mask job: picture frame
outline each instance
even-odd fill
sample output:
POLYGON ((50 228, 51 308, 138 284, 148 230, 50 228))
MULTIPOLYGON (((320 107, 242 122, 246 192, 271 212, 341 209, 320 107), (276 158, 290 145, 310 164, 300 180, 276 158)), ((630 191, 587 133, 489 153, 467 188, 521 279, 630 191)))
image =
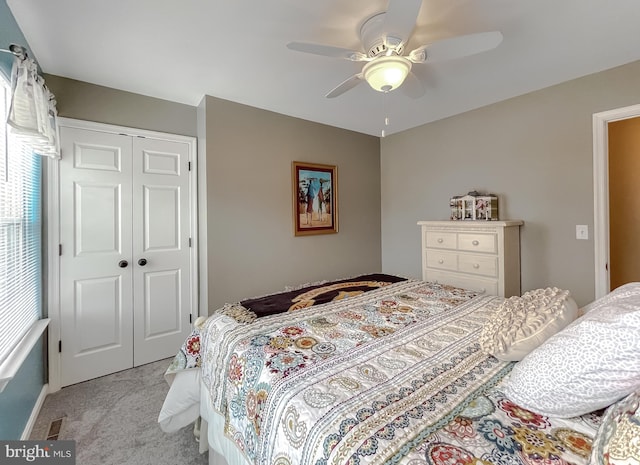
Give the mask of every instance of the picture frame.
POLYGON ((293 161, 292 166, 293 223, 295 236, 299 236, 338 233, 338 195, 337 166, 323 164, 293 161))

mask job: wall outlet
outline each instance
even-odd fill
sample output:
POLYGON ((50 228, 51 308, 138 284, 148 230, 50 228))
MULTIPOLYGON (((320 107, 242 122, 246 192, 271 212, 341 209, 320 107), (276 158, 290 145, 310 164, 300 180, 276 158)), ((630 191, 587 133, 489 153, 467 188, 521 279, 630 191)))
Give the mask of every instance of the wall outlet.
POLYGON ((588 240, 589 236, 588 229, 588 225, 576 225, 576 239, 583 240, 588 240))

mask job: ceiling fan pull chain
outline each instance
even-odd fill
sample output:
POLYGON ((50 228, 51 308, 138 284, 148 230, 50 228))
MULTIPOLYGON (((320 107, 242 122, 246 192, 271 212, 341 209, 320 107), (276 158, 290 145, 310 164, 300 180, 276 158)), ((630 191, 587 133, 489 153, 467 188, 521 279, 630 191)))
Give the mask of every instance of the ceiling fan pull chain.
POLYGON ((383 92, 383 105, 384 123, 384 127, 381 132, 381 137, 385 138, 386 134, 386 128, 389 126, 390 120, 389 116, 387 114, 387 97, 388 91, 383 92))

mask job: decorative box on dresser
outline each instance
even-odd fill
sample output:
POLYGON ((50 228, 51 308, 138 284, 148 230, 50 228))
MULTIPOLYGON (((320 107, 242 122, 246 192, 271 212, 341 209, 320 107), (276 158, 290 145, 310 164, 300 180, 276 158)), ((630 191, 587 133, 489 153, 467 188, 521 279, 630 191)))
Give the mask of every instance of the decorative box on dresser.
POLYGON ((422 231, 422 272, 423 280, 447 284, 493 295, 508 297, 521 294, 520 249, 520 226, 524 223, 518 219, 508 221, 418 221, 422 231))

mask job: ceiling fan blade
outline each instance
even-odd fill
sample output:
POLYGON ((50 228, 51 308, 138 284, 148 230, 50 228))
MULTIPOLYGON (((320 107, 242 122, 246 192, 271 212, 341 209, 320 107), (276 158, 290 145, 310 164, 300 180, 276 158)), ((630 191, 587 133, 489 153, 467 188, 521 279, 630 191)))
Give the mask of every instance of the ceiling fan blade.
POLYGON ((291 42, 287 44, 287 48, 296 51, 330 57, 341 58, 353 61, 367 61, 370 59, 363 53, 358 51, 337 47, 319 44, 300 42, 291 42))
POLYGON ((419 78, 412 72, 410 72, 400 88, 405 95, 413 99, 417 99, 421 97, 425 94, 425 87, 419 78))
POLYGON ((388 6, 384 18, 384 22, 382 28, 382 36, 387 44, 387 37, 393 37, 399 39, 403 42, 407 42, 416 24, 416 20, 422 4, 422 0, 389 0, 388 6))
POLYGON ((417 48, 408 55, 409 60, 414 63, 433 62, 442 61, 460 58, 487 51, 496 48, 502 41, 503 37, 500 31, 486 32, 459 36, 434 42, 417 48))
POLYGON ((326 93, 326 98, 333 98, 338 96, 353 88, 363 81, 364 77, 362 73, 354 75, 344 81, 332 90, 327 94, 326 93))

